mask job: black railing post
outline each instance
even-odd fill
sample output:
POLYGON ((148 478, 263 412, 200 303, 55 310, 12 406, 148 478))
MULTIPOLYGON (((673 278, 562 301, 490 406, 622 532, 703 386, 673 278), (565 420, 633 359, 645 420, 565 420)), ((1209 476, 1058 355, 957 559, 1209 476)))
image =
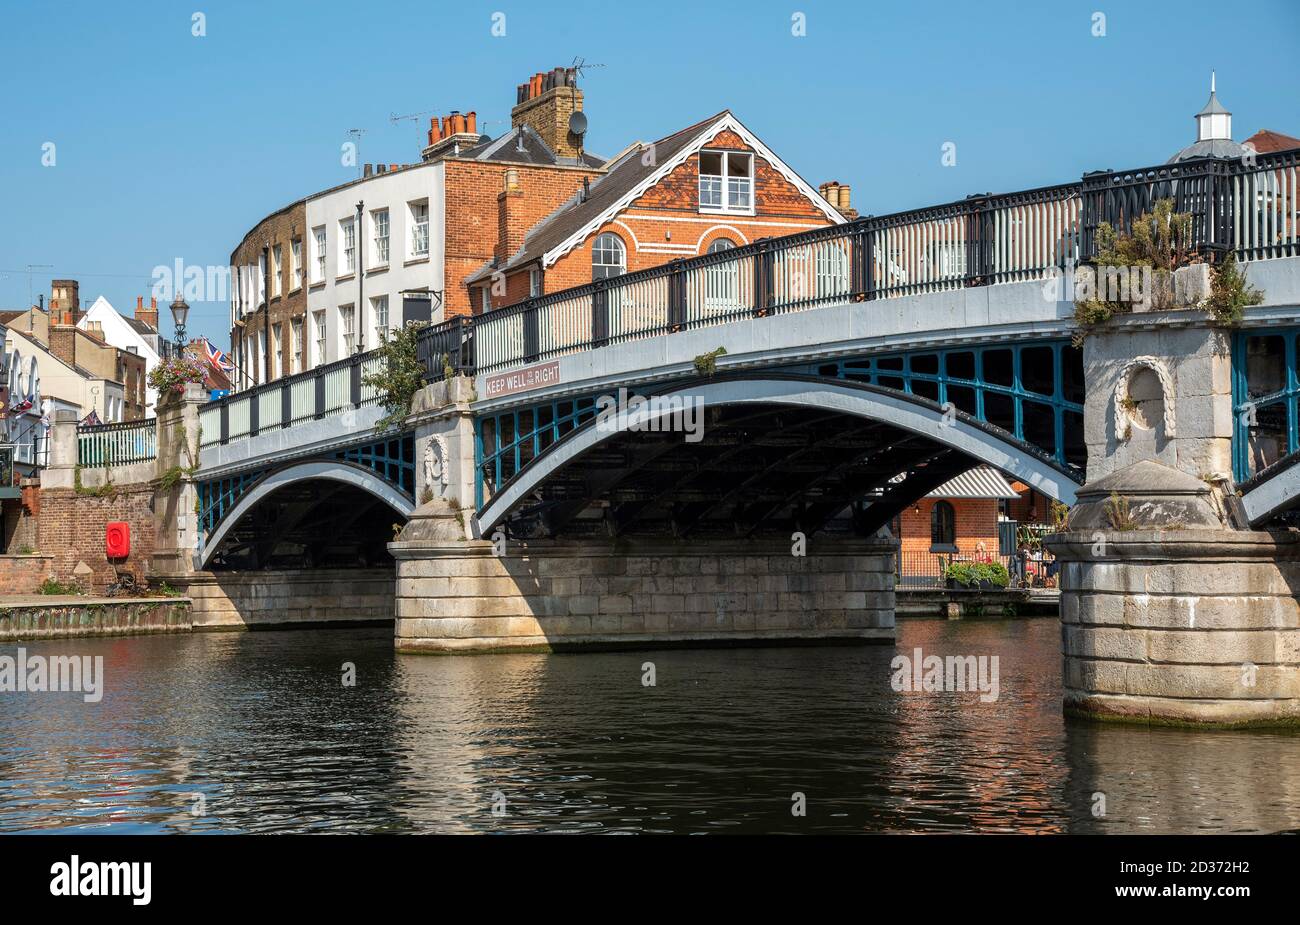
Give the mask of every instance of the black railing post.
POLYGON ((523 311, 523 331, 525 362, 531 362, 536 360, 540 352, 539 310, 531 298, 525 303, 527 307, 523 311))
POLYGON ((219 411, 219 429, 220 443, 224 445, 228 442, 229 436, 229 398, 222 401, 219 411))
POLYGON ((256 436, 259 432, 259 400, 261 389, 255 389, 250 393, 249 402, 249 437, 256 436))
POLYGON ((356 408, 361 406, 361 387, 362 383, 361 366, 362 355, 354 353, 350 358, 350 367, 349 371, 351 404, 356 408))
POLYGON ((862 263, 863 271, 863 292, 865 300, 872 300, 877 298, 875 255, 877 229, 864 227, 861 237, 863 253, 862 263))
POLYGON ((754 296, 753 315, 764 316, 769 313, 773 297, 773 255, 771 249, 771 240, 766 237, 755 242, 757 250, 754 256, 754 278, 753 282, 754 296))
POLYGON ((605 280, 595 280, 592 295, 592 347, 603 346, 608 341, 609 333, 609 311, 608 294, 605 280))
POLYGON ((850 295, 853 301, 862 301, 868 298, 870 263, 868 248, 868 231, 864 222, 859 221, 850 226, 850 295))
POLYGON ((966 271, 963 283, 967 287, 982 285, 988 282, 993 263, 991 250, 993 243, 993 234, 990 226, 991 218, 989 194, 968 195, 965 205, 966 271))
POLYGON ((292 415, 291 390, 291 382, 289 378, 284 378, 281 384, 281 427, 286 428, 290 426, 292 415))
POLYGON ((668 282, 667 328, 670 333, 682 330, 686 323, 686 296, 684 275, 679 258, 670 262, 670 274, 668 282))
POLYGON ((313 417, 319 419, 324 417, 326 400, 325 393, 324 367, 318 366, 314 371, 313 408, 313 417))
POLYGON ((475 325, 472 319, 461 316, 460 321, 454 331, 455 336, 458 347, 459 359, 456 372, 461 374, 472 375, 476 372, 475 333, 475 325))

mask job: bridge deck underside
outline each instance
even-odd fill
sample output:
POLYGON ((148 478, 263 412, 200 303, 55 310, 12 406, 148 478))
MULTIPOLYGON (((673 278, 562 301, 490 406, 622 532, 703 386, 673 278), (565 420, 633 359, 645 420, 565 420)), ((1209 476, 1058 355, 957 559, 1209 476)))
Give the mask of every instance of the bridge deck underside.
POLYGON ((612 437, 556 472, 507 520, 507 530, 519 536, 646 535, 685 537, 742 537, 765 533, 818 532, 847 510, 851 516, 836 523, 866 535, 889 523, 905 506, 978 462, 969 456, 894 426, 840 413, 820 413, 778 405, 707 408, 699 442, 688 442, 682 432, 625 432, 612 437))
POLYGON ((279 567, 366 567, 391 563, 386 544, 393 538, 393 525, 405 519, 372 494, 349 484, 322 479, 301 481, 277 489, 244 514, 226 534, 209 567, 216 569, 249 569, 279 567))

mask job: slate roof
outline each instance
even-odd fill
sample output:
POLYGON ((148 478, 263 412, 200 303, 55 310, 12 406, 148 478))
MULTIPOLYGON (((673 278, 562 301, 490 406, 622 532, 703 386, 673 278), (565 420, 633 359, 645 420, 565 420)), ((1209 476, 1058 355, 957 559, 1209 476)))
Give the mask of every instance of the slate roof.
POLYGON ((556 165, 584 166, 596 168, 604 166, 606 162, 602 157, 584 151, 581 158, 563 158, 556 155, 537 131, 527 124, 514 128, 497 138, 461 152, 459 158, 483 161, 521 163, 551 166, 556 165))

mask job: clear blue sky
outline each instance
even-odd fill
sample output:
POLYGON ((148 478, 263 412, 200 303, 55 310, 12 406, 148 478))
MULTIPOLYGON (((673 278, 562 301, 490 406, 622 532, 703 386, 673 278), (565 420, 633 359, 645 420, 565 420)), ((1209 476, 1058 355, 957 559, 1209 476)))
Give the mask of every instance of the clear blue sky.
MULTIPOLYGON (((728 107, 807 180, 850 182, 856 208, 874 215, 947 201, 977 192, 1021 189, 1077 179, 1084 170, 1155 165, 1195 138, 1192 116, 1205 101, 1212 66, 1239 141, 1262 126, 1300 136, 1300 2, 1267 0, 1241 8, 1210 2, 984 2, 586 3, 281 0, 132 0, 125 2, 0 0, 0 309, 27 305, 30 263, 32 292, 48 293, 50 277, 78 277, 84 302, 104 293, 122 311, 148 290, 155 265, 224 264, 243 233, 262 216, 288 202, 356 175, 339 163, 348 128, 363 128, 362 161, 411 162, 418 159, 429 111, 477 110, 482 132, 507 129, 516 86, 534 72, 571 63, 576 54, 597 65, 583 79, 591 151, 609 155, 636 139, 654 139, 728 107), (941 145, 957 144, 957 166, 941 167, 941 145), (206 14, 206 36, 191 35, 194 11, 206 14), (791 35, 794 12, 806 14, 806 37, 791 35), (1095 10, 1106 13, 1106 36, 1092 36, 1095 10), (505 13, 506 36, 492 36, 492 15, 505 13), (55 167, 41 165, 45 143, 55 143, 55 167), (393 114, 425 113, 418 122, 389 123, 393 114)), ((189 329, 228 344, 226 304, 194 304, 189 329)))

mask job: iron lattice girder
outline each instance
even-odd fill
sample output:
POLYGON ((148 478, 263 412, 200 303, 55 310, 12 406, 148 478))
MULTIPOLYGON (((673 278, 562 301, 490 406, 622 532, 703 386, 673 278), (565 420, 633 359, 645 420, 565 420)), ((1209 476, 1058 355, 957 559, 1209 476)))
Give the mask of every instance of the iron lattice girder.
MULTIPOLYGON (((714 425, 705 428, 702 441, 688 444, 681 434, 629 432, 612 437, 599 453, 575 460, 511 517, 516 526, 540 518, 552 536, 574 524, 590 508, 605 508, 604 521, 612 534, 625 534, 638 524, 668 523, 678 536, 717 530, 752 533, 774 523, 783 510, 800 508, 799 521, 815 520, 818 527, 852 502, 879 492, 889 479, 936 455, 930 441, 880 422, 834 412, 801 415, 785 407, 771 406, 758 410, 749 406, 713 409, 714 425)), ((976 463, 963 457, 962 470, 976 463)))

